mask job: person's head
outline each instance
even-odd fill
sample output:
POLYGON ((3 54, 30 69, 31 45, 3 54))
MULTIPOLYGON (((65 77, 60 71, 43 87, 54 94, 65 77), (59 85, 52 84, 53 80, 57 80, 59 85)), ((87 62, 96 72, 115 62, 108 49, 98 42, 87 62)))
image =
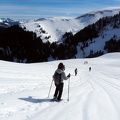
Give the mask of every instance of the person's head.
POLYGON ((58 68, 58 69, 65 70, 65 65, 63 63, 59 63, 58 68))

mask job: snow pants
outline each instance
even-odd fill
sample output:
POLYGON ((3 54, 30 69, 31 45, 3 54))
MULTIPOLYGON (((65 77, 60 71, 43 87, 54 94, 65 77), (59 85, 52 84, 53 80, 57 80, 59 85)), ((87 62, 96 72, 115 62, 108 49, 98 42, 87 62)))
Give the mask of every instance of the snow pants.
POLYGON ((55 90, 54 97, 58 99, 56 100, 60 100, 62 95, 63 89, 63 87, 64 83, 59 83, 61 84, 55 84, 56 88, 55 90))

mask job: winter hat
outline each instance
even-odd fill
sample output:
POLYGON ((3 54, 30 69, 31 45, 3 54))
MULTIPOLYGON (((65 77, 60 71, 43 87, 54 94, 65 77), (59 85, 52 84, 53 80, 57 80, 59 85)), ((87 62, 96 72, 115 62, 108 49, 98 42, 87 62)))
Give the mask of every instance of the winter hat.
POLYGON ((58 68, 58 69, 65 70, 65 67, 63 63, 59 63, 58 68))

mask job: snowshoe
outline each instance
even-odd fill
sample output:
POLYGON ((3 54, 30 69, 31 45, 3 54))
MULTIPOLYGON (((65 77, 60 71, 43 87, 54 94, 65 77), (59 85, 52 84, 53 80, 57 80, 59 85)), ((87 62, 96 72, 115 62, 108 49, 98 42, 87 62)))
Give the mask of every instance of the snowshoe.
POLYGON ((63 99, 58 100, 57 98, 56 102, 61 102, 63 99))

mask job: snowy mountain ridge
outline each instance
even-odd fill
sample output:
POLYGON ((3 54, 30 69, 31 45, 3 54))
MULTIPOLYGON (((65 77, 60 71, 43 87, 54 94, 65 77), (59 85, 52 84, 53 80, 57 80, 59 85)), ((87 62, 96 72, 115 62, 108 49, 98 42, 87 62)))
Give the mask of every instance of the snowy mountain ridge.
POLYGON ((98 11, 94 11, 81 16, 74 18, 69 17, 71 18, 65 17, 67 18, 63 17, 57 17, 42 19, 36 21, 32 21, 21 24, 22 26, 26 27, 27 30, 36 32, 37 34, 37 36, 41 36, 42 40, 49 40, 51 42, 56 41, 60 41, 62 36, 65 32, 73 32, 71 33, 75 34, 82 29, 87 26, 93 23, 94 23, 101 18, 108 16, 113 16, 118 13, 119 13, 120 9, 120 8, 111 8, 107 9, 98 11), (45 31, 44 34, 41 30, 41 29, 45 31), (48 39, 45 38, 48 37, 48 39))
POLYGON ((19 21, 15 21, 9 18, 4 19, 6 18, 1 18, 0 21, 0 27, 10 27, 10 26, 19 24, 19 21))
POLYGON ((61 41, 61 38, 64 33, 65 35, 65 32, 73 32, 71 33, 75 34, 82 29, 90 24, 94 23, 101 18, 108 16, 112 16, 120 12, 120 8, 108 8, 106 9, 99 10, 97 11, 93 11, 86 14, 82 15, 78 17, 60 17, 46 18, 42 18, 35 20, 22 20, 18 22, 19 21, 14 21, 10 19, 5 20, 1 19, 0 20, 0 26, 10 26, 10 24, 13 25, 13 23, 17 23, 21 25, 24 28, 26 28, 26 30, 35 32, 36 34, 42 38, 42 40, 46 42, 48 39, 51 42, 57 41, 61 41))

